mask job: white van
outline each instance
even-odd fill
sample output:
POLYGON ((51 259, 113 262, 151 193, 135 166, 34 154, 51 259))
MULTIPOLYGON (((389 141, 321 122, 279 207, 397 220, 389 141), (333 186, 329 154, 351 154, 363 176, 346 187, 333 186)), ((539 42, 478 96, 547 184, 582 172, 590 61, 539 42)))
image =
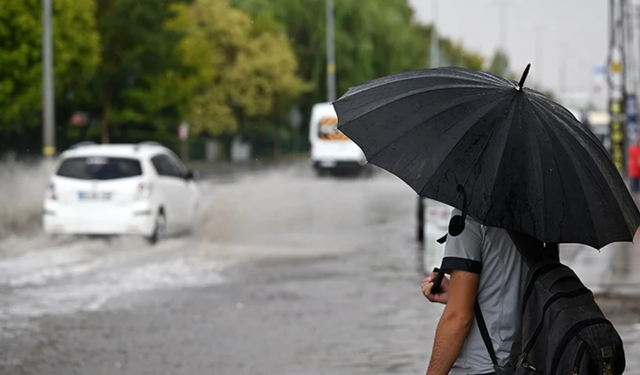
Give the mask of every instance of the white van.
POLYGON ((309 140, 311 145, 310 162, 318 174, 322 174, 327 171, 346 170, 356 172, 362 171, 367 163, 365 155, 357 145, 337 129, 338 121, 337 115, 331 103, 318 103, 313 106, 310 121, 310 127, 309 140))

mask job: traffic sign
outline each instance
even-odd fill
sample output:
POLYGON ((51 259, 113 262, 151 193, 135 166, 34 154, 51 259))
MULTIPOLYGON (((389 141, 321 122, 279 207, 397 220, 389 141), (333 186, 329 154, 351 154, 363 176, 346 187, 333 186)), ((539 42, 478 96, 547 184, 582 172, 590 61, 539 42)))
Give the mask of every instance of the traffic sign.
POLYGON ((611 71, 614 73, 620 73, 622 70, 622 64, 618 61, 614 61, 611 66, 611 71))
POLYGON ((302 125, 303 119, 303 115, 299 108, 297 107, 293 107, 290 112, 289 115, 289 122, 292 128, 298 128, 302 125))
POLYGON ((189 135, 189 124, 185 122, 182 122, 178 127, 178 136, 180 140, 187 140, 189 135))

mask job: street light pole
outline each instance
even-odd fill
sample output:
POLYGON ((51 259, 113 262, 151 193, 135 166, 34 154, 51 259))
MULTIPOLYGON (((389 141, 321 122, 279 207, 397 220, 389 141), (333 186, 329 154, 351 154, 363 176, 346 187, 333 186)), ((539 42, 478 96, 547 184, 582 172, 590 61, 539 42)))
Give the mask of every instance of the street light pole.
POLYGON ((431 36, 430 51, 430 68, 435 68, 439 67, 439 41, 438 34, 436 28, 437 12, 438 10, 437 5, 437 0, 432 0, 432 10, 433 16, 431 36))
POLYGON ((537 84, 541 90, 543 86, 544 76, 543 78, 544 70, 544 51, 543 36, 541 31, 541 27, 539 25, 534 28, 536 41, 535 44, 536 44, 535 53, 535 59, 537 67, 535 69, 536 72, 535 75, 537 77, 537 84))
POLYGON ((332 102, 336 100, 336 73, 335 58, 334 13, 333 0, 325 0, 326 8, 326 38, 327 60, 327 98, 328 102, 332 102))
POLYGON ((503 53, 507 54, 507 45, 506 47, 507 41, 506 42, 507 33, 507 19, 506 6, 506 2, 503 1, 500 5, 500 41, 500 47, 503 53))
POLYGON ((42 39, 43 45, 42 49, 43 55, 43 109, 42 113, 43 125, 43 146, 42 151, 45 158, 51 158, 56 153, 55 140, 55 124, 54 101, 53 63, 52 34, 51 20, 52 6, 52 0, 43 0, 43 28, 42 39))
POLYGON ((507 54, 507 33, 508 25, 507 8, 510 4, 505 0, 495 0, 497 1, 493 4, 497 4, 499 8, 499 18, 500 16, 499 25, 499 34, 500 44, 499 48, 503 53, 507 54))
POLYGON ((560 61, 559 68, 560 90, 561 98, 565 99, 567 94, 568 94, 567 89, 567 50, 568 46, 566 41, 561 41, 559 44, 559 51, 560 61))

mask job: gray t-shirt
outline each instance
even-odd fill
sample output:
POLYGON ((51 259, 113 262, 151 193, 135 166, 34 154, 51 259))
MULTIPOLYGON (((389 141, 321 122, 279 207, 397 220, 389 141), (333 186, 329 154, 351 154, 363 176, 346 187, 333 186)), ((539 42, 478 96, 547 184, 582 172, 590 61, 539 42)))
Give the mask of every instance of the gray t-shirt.
MULTIPOLYGON (((524 282, 528 268, 507 232, 502 229, 482 225, 467 216, 465 230, 457 237, 448 236, 445 247, 442 270, 462 270, 480 274, 478 296, 478 300, 500 365, 506 365, 513 343, 519 339, 521 300, 524 282)), ((495 372, 486 347, 482 339, 477 323, 474 318, 474 323, 460 355, 453 368, 451 374, 460 374, 477 375, 495 372)), ((460 215, 460 210, 453 210, 453 215, 460 215)))

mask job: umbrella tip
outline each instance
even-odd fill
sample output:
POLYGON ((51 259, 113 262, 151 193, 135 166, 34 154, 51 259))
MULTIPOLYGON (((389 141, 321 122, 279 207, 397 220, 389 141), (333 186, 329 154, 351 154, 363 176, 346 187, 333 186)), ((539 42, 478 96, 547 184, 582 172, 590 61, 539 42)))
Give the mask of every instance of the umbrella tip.
POLYGON ((519 82, 517 87, 515 88, 519 91, 521 91, 524 86, 524 84, 528 75, 531 65, 532 64, 527 64, 527 65, 519 82))

